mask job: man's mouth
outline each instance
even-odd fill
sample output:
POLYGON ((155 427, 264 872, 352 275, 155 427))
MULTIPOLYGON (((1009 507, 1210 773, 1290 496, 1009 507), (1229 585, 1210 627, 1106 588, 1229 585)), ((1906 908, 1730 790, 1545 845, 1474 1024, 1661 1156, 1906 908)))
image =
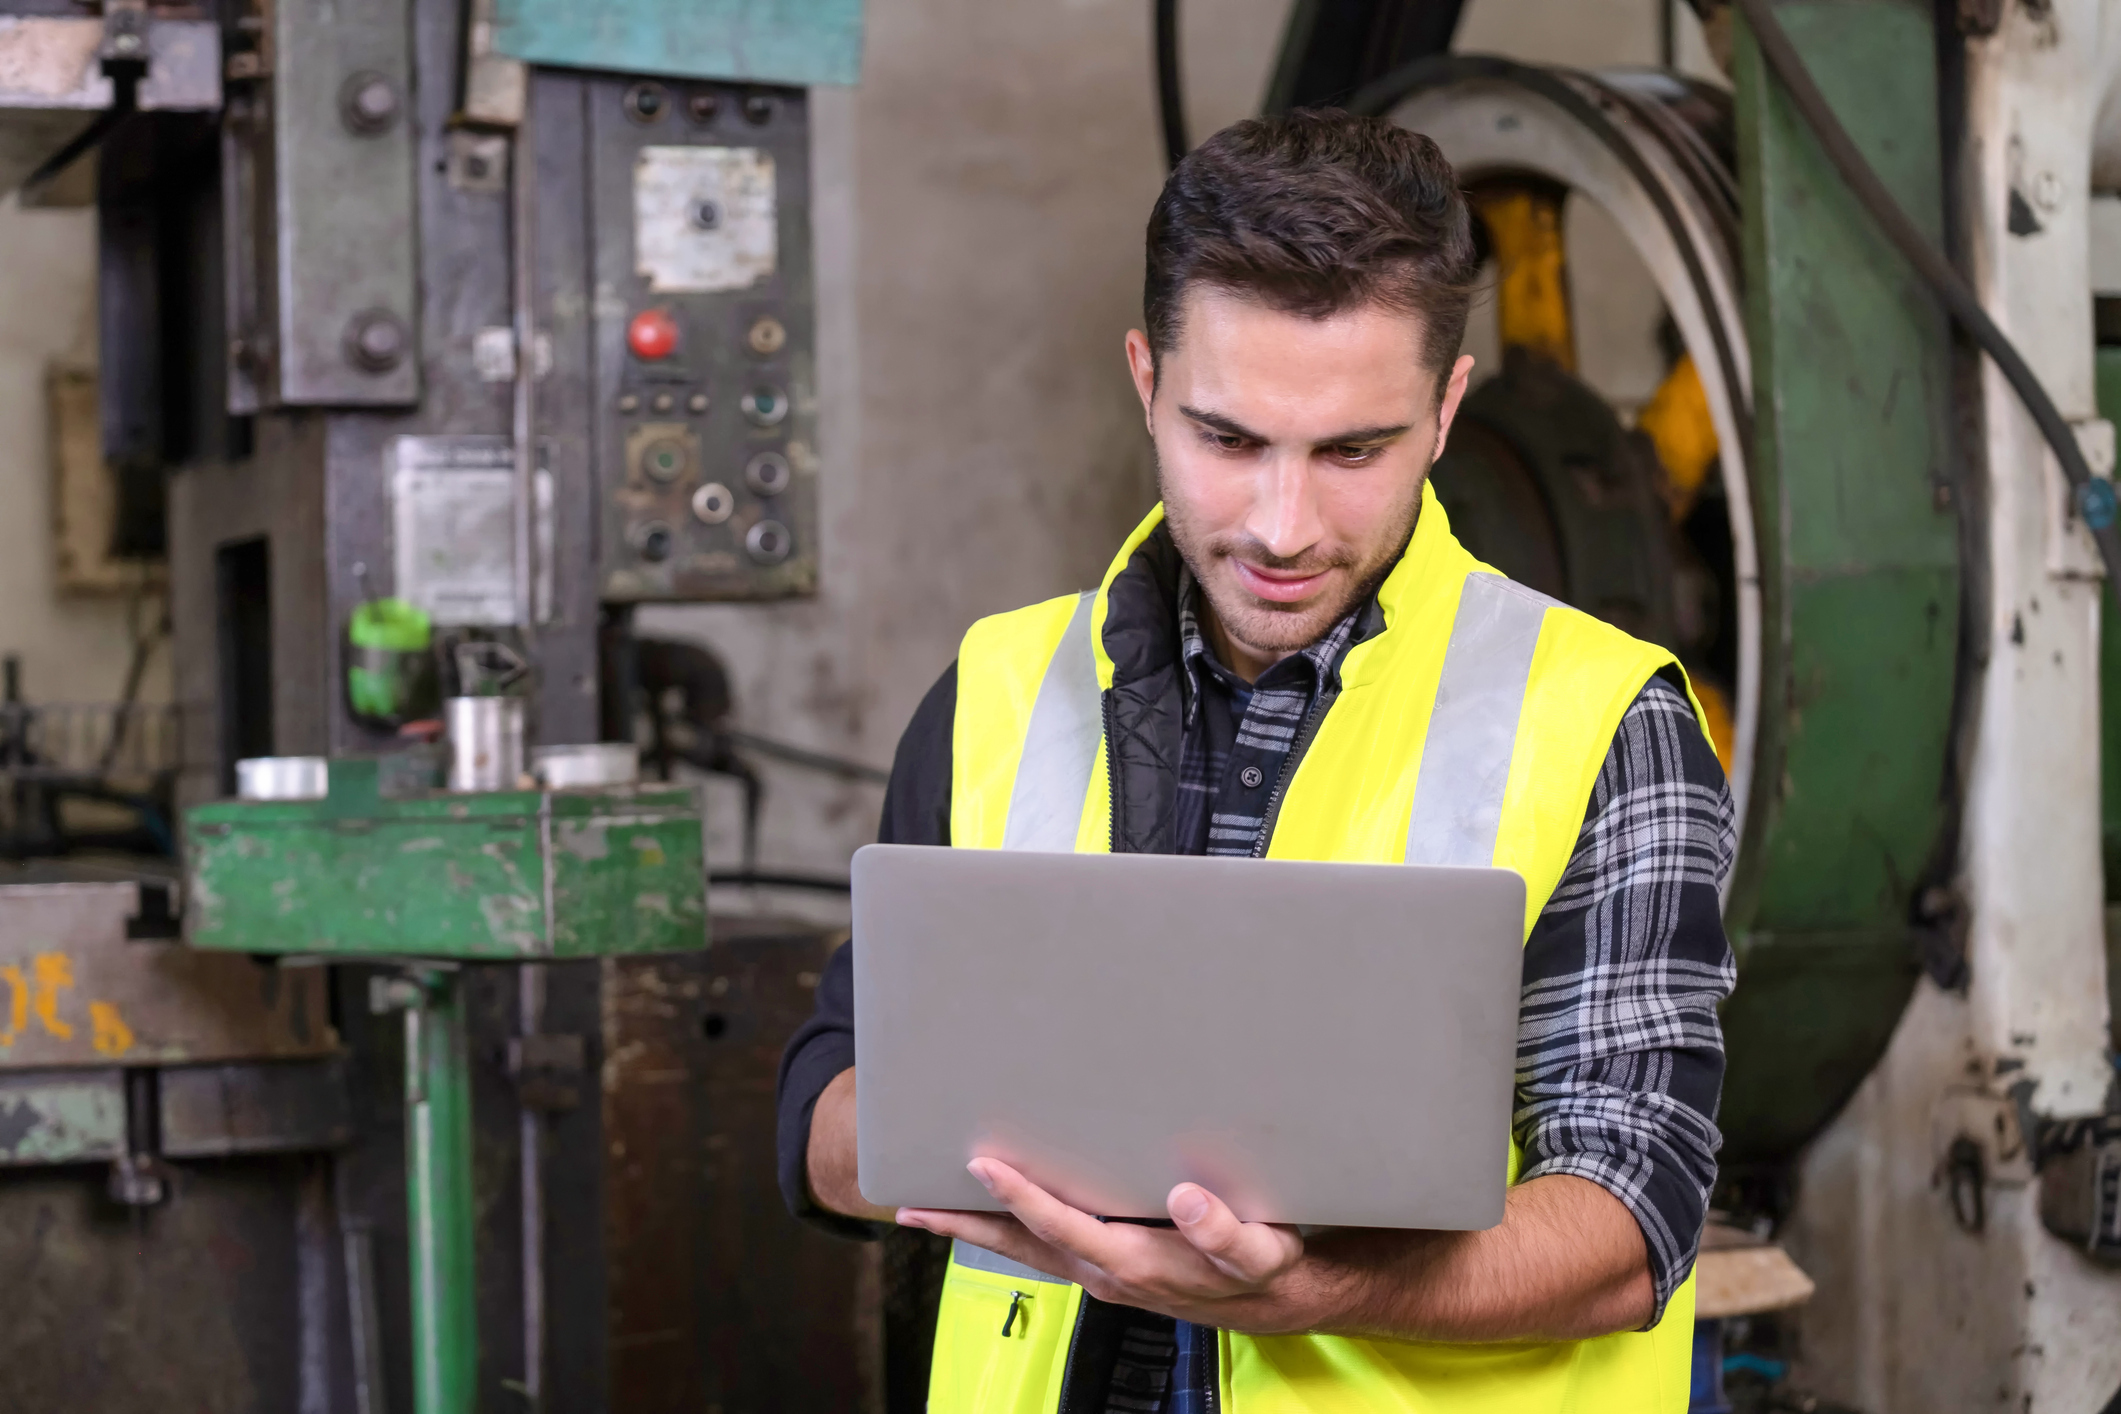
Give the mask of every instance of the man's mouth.
POLYGON ((1256 597, 1272 602, 1295 603, 1310 597, 1320 589, 1331 570, 1297 571, 1264 569, 1233 557, 1232 562, 1242 585, 1256 597))

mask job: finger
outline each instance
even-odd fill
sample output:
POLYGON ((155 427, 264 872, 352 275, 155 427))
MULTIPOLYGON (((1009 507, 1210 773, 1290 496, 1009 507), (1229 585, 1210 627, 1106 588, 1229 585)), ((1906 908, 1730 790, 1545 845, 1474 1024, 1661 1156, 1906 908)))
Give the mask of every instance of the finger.
POLYGON ((968 1170, 1018 1219, 1034 1238, 1108 1272, 1115 1270, 1125 1255, 1128 1230, 1125 1226, 1109 1226, 1059 1200, 1000 1160, 981 1158, 968 1163, 968 1170))
POLYGON ((1184 1183, 1174 1187, 1166 1202, 1177 1229, 1198 1252, 1225 1274, 1251 1285, 1263 1284, 1302 1256, 1302 1239, 1294 1228, 1270 1224, 1241 1222, 1223 1201, 1198 1184, 1184 1183))
POLYGON ((898 1216, 900 1226, 915 1227, 973 1245, 1061 1281, 1080 1283, 1085 1265, 1065 1252, 1039 1241, 1011 1215, 949 1210, 900 1209, 898 1216))

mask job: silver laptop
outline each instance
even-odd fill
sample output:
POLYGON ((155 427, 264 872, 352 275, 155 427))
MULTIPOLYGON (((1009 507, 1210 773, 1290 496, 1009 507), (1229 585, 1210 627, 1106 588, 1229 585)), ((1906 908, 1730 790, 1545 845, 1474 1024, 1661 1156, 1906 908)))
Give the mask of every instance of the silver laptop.
POLYGON ((973 1156, 999 1157, 1079 1209, 1102 1216, 1163 1218, 1169 1189, 1189 1179, 1217 1192, 1246 1221, 1477 1230, 1502 1219, 1520 987, 1524 882, 1512 870, 868 846, 853 860, 859 1186, 878 1205, 993 1210, 998 1206, 964 1168, 973 1156))

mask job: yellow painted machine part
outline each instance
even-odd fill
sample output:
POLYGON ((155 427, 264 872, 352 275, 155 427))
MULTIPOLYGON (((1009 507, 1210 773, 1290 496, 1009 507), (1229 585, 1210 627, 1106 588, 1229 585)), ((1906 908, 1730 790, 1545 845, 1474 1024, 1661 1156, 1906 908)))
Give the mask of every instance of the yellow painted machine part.
POLYGON ((1735 736, 1733 715, 1728 697, 1720 685, 1707 675, 1689 673, 1689 679, 1701 708, 1706 728, 1716 754, 1727 776, 1731 772, 1735 736))
POLYGON ((1686 520, 1719 453, 1718 439, 1701 379, 1690 355, 1682 354, 1654 394, 1638 413, 1636 426, 1651 439, 1666 475, 1671 516, 1675 523, 1686 520))
POLYGON ((1498 267, 1497 308, 1501 343, 1506 347, 1522 347, 1548 358, 1571 373, 1576 366, 1567 282, 1567 269, 1562 218, 1564 191, 1502 186, 1471 193, 1471 200, 1486 227, 1498 267))

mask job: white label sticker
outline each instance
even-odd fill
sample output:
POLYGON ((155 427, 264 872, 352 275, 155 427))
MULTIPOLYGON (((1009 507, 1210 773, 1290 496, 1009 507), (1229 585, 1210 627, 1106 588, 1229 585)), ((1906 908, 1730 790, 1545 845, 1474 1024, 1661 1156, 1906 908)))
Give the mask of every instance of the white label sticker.
MULTIPOLYGON (((506 626, 516 622, 513 579, 515 479, 511 442, 503 436, 396 437, 389 447, 397 595, 427 611, 440 626, 506 626)), ((541 465, 535 476, 535 613, 541 622, 550 618, 553 490, 550 470, 541 465)), ((549 446, 540 442, 540 462, 550 457, 549 446)))
POLYGON ((777 248, 775 165, 772 156, 756 148, 656 146, 639 151, 634 180, 636 269, 658 293, 702 293, 745 289, 775 272, 777 248))

